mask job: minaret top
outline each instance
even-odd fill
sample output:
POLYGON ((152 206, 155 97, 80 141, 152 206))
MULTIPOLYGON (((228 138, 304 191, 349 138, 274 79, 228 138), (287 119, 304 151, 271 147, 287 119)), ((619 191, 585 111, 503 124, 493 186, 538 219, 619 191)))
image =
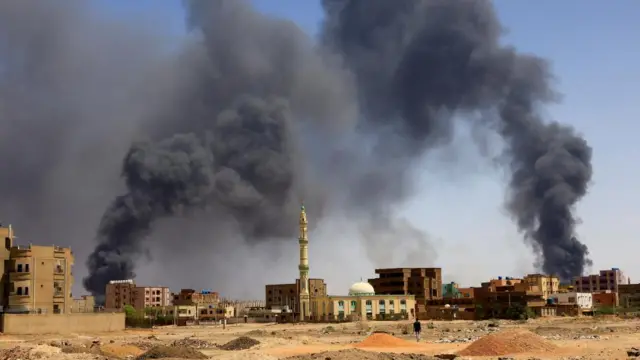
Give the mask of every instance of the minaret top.
POLYGON ((302 225, 307 225, 307 218, 305 208, 303 204, 302 203, 301 208, 299 220, 299 224, 302 225))

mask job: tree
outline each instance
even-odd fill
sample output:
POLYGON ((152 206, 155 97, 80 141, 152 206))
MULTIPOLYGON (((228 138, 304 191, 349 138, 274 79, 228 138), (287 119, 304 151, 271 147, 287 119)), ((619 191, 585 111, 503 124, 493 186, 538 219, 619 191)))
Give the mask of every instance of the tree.
POLYGON ((126 317, 135 317, 136 315, 136 311, 134 307, 130 305, 125 305, 123 308, 124 311, 126 315, 126 317))

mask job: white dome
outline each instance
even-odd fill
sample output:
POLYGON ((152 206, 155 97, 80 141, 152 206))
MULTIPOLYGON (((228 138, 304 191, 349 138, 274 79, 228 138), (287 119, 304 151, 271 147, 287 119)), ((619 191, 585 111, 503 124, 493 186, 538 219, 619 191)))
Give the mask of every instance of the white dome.
POLYGON ((364 295, 375 295, 375 291, 372 285, 366 282, 358 282, 354 284, 349 288, 349 295, 351 296, 364 295))

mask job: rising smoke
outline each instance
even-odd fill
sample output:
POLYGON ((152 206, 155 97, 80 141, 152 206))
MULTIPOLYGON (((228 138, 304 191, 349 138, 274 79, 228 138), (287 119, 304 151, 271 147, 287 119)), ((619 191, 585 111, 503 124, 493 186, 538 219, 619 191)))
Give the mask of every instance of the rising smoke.
MULTIPOLYGON (((243 241, 254 244, 295 237, 296 228, 290 224, 302 199, 318 219, 330 208, 345 208, 366 229, 362 240, 385 245, 393 235, 409 238, 429 253, 428 239, 397 216, 399 207, 414 193, 414 168, 428 151, 449 143, 457 121, 500 134, 505 144, 503 165, 511 173, 506 207, 540 258, 542 271, 558 274, 564 280, 581 273, 589 261, 587 248, 576 239, 573 207, 586 194, 591 175, 591 148, 571 128, 541 120, 538 109, 557 98, 550 87, 551 74, 545 61, 500 44, 501 27, 490 2, 479 0, 327 0, 322 3, 326 13, 317 42, 290 22, 262 15, 243 0, 193 0, 184 2, 190 35, 174 56, 165 54, 155 37, 104 37, 111 32, 99 27, 84 3, 51 6, 45 1, 23 0, 0 3, 0 118, 0 126, 10 129, 11 137, 3 137, 3 157, 21 150, 30 162, 16 162, 4 189, 20 184, 11 204, 39 202, 53 170, 67 197, 82 186, 110 196, 116 191, 114 161, 119 157, 126 190, 108 205, 99 224, 97 245, 88 260, 89 274, 83 285, 94 294, 101 295, 108 280, 130 278, 148 247, 164 247, 164 238, 152 236, 155 226, 167 219, 197 215, 211 219, 212 242, 226 241, 223 229, 235 223, 243 241), (16 146, 24 134, 41 134, 40 152, 16 146), (87 165, 96 168, 80 179, 67 170, 87 165), (99 52, 86 45, 98 42, 104 49, 99 52), (132 53, 122 62, 110 57, 132 53), (91 144, 96 154, 81 151, 91 144), (96 166, 102 157, 109 166, 96 166), (66 160, 74 153, 78 161, 66 160)), ((383 263, 386 246, 369 246, 371 261, 383 263)), ((34 207, 24 207, 25 217, 48 218, 34 207)), ((93 209, 105 202, 101 199, 91 203, 93 209)), ((41 234, 53 228, 45 224, 39 230, 41 234)))

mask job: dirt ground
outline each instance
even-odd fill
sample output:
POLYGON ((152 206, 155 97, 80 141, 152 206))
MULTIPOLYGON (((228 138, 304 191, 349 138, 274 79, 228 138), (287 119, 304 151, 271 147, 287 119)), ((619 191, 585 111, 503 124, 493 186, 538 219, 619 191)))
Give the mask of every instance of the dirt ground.
POLYGON ((476 353, 478 348, 504 345, 498 344, 504 336, 512 343, 522 337, 526 346, 540 340, 540 347, 524 346, 520 349, 537 349, 533 352, 480 356, 459 355, 457 359, 627 359, 627 349, 640 346, 640 321, 611 318, 554 318, 523 321, 452 321, 423 321, 423 334, 419 344, 407 329, 411 329, 411 322, 367 322, 336 324, 247 324, 231 325, 223 330, 221 326, 164 327, 145 330, 129 330, 119 333, 97 334, 72 334, 68 336, 18 336, 0 335, 0 360, 61 359, 107 359, 194 358, 265 360, 290 358, 298 360, 325 359, 337 360, 434 359, 437 354, 476 353), (473 346, 465 349, 478 339, 484 339, 473 346))

